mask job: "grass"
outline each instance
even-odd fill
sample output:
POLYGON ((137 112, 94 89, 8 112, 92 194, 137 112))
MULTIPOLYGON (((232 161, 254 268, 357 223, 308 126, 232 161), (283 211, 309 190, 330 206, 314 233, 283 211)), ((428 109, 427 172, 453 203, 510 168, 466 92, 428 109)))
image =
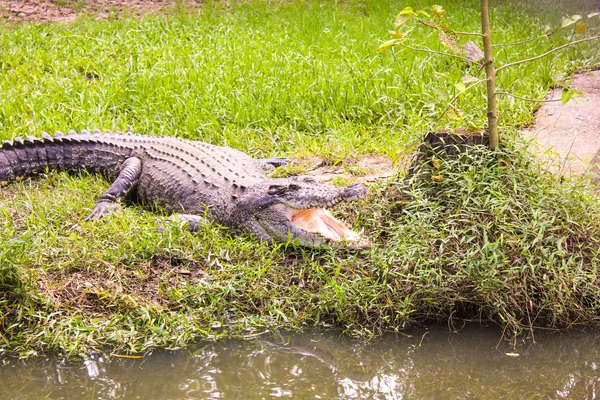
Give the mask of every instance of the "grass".
MULTIPOLYGON (((413 201, 403 206, 388 195, 389 187, 402 187, 402 177, 372 185, 370 198, 337 211, 376 242, 370 250, 305 249, 264 244, 247 237, 230 235, 225 228, 208 225, 195 235, 165 222, 165 216, 130 205, 122 213, 97 222, 81 222, 108 184, 97 176, 50 173, 45 179, 26 179, 0 190, 0 348, 26 356, 50 350, 72 355, 100 349, 138 353, 156 347, 179 348, 198 338, 249 335, 267 329, 334 325, 364 337, 436 318, 491 318, 515 333, 528 326, 560 326, 597 321, 599 302, 597 254, 600 242, 597 198, 583 182, 567 183, 545 174, 510 136, 516 127, 531 123, 533 106, 510 98, 500 98, 501 120, 508 142, 497 159, 477 149, 458 160, 440 161, 439 180, 415 180, 408 189, 413 201)), ((463 120, 432 122, 444 107, 439 91, 451 97, 464 70, 457 61, 399 50, 379 55, 374 51, 387 32, 398 5, 391 2, 293 2, 237 4, 230 10, 212 3, 198 11, 136 19, 97 21, 85 16, 70 24, 1 26, 0 83, 0 137, 5 139, 47 131, 96 128, 185 137, 231 146, 260 157, 317 155, 334 163, 359 154, 377 153, 401 162, 415 147, 424 132, 433 128, 482 126, 485 114, 482 92, 467 93, 457 104, 464 114, 463 120)), ((499 88, 539 99, 552 82, 552 75, 597 65, 598 44, 587 44, 501 74, 499 88)), ((546 23, 558 24, 563 11, 548 7, 542 14, 508 1, 492 11, 497 42, 517 42, 542 31, 546 23)), ((451 23, 459 30, 478 30, 476 1, 457 7, 445 1, 451 23)), ((553 43, 544 42, 498 51, 498 64, 546 51, 553 43)), ((441 50, 435 38, 423 32, 420 42, 441 50)), ((557 45, 569 39, 560 34, 551 40, 557 45)), ((572 4, 587 12, 592 3, 572 4)))

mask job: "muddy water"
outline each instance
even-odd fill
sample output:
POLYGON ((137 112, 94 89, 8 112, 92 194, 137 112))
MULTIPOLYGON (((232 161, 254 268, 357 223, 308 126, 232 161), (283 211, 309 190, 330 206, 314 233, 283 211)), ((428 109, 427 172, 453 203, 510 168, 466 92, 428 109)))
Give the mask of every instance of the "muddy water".
POLYGON ((501 339, 501 332, 495 327, 470 326, 454 333, 446 327, 414 329, 409 336, 388 335, 368 343, 353 340, 338 333, 322 332, 301 335, 265 336, 250 342, 229 341, 200 344, 185 352, 155 352, 142 359, 107 358, 94 355, 82 364, 55 359, 40 359, 23 362, 5 358, 0 369, 0 399, 246 399, 279 398, 312 399, 359 398, 388 399, 456 399, 543 398, 592 399, 600 397, 600 330, 554 333, 536 332, 535 345, 531 339, 520 340, 515 348, 501 339))

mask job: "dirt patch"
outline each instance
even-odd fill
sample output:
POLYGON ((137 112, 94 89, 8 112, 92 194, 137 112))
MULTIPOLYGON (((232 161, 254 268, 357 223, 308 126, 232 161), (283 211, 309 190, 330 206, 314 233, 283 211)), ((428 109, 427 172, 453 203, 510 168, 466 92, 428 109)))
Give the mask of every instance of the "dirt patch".
MULTIPOLYGON (((564 105, 559 101, 546 103, 538 110, 534 126, 524 132, 525 137, 533 140, 530 150, 542 155, 548 162, 548 169, 568 177, 592 172, 596 174, 600 171, 597 166, 600 162, 598 155, 600 148, 600 71, 593 71, 574 75, 572 82, 572 88, 583 91, 583 96, 577 96, 564 105)), ((546 100, 560 100, 562 89, 554 89, 549 92, 546 100)))
POLYGON ((52 22, 64 22, 74 20, 78 15, 83 13, 91 15, 98 19, 117 18, 122 15, 130 14, 139 16, 167 12, 179 7, 190 9, 198 8, 203 3, 195 0, 163 0, 159 1, 143 0, 24 0, 0 0, 0 20, 22 23, 27 22, 43 23, 52 22))
POLYGON ((294 168, 298 168, 303 176, 310 176, 322 183, 331 183, 337 181, 352 180, 357 182, 366 183, 395 176, 401 170, 406 169, 404 163, 398 163, 394 164, 390 158, 383 155, 372 154, 368 154, 355 159, 348 159, 341 163, 332 165, 319 158, 306 158, 294 160, 294 168))
POLYGON ((179 308, 179 304, 168 297, 161 287, 172 289, 189 285, 191 280, 200 280, 204 275, 204 271, 192 261, 183 262, 179 260, 157 258, 134 268, 125 268, 108 265, 102 265, 94 269, 75 271, 49 271, 39 270, 36 277, 40 294, 54 304, 59 305, 61 310, 76 311, 90 317, 106 315, 117 310, 136 309, 143 305, 173 310, 179 308))

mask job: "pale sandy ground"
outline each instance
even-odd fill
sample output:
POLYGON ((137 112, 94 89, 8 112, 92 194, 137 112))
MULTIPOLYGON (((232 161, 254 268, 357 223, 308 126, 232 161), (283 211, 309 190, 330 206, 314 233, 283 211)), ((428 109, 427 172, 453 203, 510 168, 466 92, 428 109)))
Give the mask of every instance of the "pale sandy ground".
POLYGON ((106 19, 112 17, 117 17, 125 13, 141 16, 150 13, 167 12, 177 6, 188 8, 194 8, 202 5, 202 0, 0 0, 0 21, 6 21, 19 23, 30 22, 38 23, 57 22, 65 22, 74 20, 78 14, 85 13, 99 19, 106 19))
MULTIPOLYGON (((562 174, 566 177, 572 177, 588 173, 594 174, 596 179, 600 178, 600 158, 598 154, 600 150, 600 70, 575 75, 572 81, 572 87, 583 92, 583 96, 576 96, 564 105, 559 101, 544 104, 537 112, 535 125, 524 131, 525 138, 532 140, 530 150, 537 153, 547 162, 548 169, 553 172, 562 174)), ((556 89, 549 92, 547 99, 561 99, 561 89, 556 89)))

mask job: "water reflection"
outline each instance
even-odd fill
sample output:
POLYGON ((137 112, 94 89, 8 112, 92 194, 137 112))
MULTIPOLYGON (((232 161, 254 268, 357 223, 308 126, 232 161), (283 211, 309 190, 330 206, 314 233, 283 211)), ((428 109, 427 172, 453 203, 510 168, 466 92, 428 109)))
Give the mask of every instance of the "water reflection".
POLYGON ((522 341, 515 349, 501 339, 498 329, 473 326, 452 334, 447 328, 417 329, 410 336, 388 335, 367 344, 333 332, 277 336, 249 342, 228 341, 202 344, 185 352, 156 352, 142 359, 107 358, 94 355, 81 364, 52 359, 21 361, 6 359, 0 369, 0 399, 38 398, 67 399, 187 399, 340 398, 402 399, 407 398, 561 398, 596 399, 600 391, 600 336, 594 331, 536 335, 536 345, 530 340, 522 341))

